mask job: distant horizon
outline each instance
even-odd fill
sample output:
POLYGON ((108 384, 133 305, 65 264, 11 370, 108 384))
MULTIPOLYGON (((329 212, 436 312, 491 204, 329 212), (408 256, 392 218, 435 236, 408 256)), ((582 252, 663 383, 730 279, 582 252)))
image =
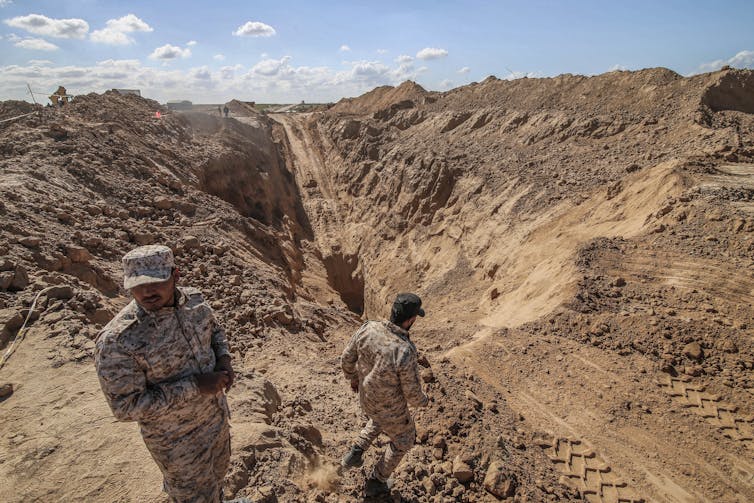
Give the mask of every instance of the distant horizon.
MULTIPOLYGON (((391 87, 395 88, 407 82, 413 82, 423 88, 428 92, 437 92, 442 93, 470 85, 479 84, 490 78, 509 81, 523 79, 547 79, 556 78, 566 75, 577 77, 591 78, 617 72, 636 73, 649 70, 664 69, 672 72, 682 78, 691 78, 707 74, 719 72, 722 68, 710 71, 688 75, 682 75, 667 67, 650 67, 632 70, 612 70, 597 74, 588 75, 568 72, 550 76, 525 76, 512 78, 500 78, 494 75, 490 75, 478 81, 469 82, 447 90, 437 90, 427 89, 414 81, 408 80, 392 85, 378 85, 366 90, 358 95, 352 96, 344 96, 333 101, 313 101, 297 99, 290 101, 261 101, 235 96, 231 96, 224 100, 213 102, 188 100, 184 98, 171 98, 161 101, 144 94, 140 89, 130 88, 111 88, 98 91, 94 90, 77 94, 72 93, 66 89, 71 96, 87 95, 92 93, 101 94, 109 91, 122 90, 139 90, 142 98, 150 99, 164 105, 173 102, 190 101, 193 106, 214 106, 226 104, 234 100, 245 102, 253 102, 257 105, 290 105, 303 103, 307 105, 321 105, 334 104, 344 99, 352 99, 357 98, 380 87, 391 87)), ((743 70, 754 71, 752 68, 739 68, 729 65, 723 65, 735 70, 743 70)), ((27 97, 18 101, 33 103, 32 97, 27 97)), ((43 99, 48 100, 49 94, 44 94, 43 99)), ((42 96, 42 93, 34 92, 37 97, 42 96)), ((8 100, 0 99, 0 102, 15 100, 12 98, 8 100)))
POLYGON ((662 2, 639 0, 628 5, 583 0, 565 3, 537 0, 524 4, 508 1, 432 2, 428 0, 405 2, 387 0, 379 5, 337 0, 322 6, 300 0, 252 6, 239 0, 230 0, 217 5, 185 5, 174 0, 156 3, 139 0, 127 3, 72 0, 67 2, 0 0, 0 100, 31 100, 25 84, 46 97, 62 85, 74 96, 117 88, 139 89, 144 96, 162 102, 185 99, 197 103, 220 103, 236 98, 263 103, 328 103, 360 95, 376 87, 413 80, 429 91, 445 91, 493 76, 508 81, 522 77, 552 77, 564 74, 591 76, 615 70, 633 70, 663 67, 685 76, 714 71, 725 65, 754 69, 754 2, 733 0, 718 2, 669 0, 662 2))

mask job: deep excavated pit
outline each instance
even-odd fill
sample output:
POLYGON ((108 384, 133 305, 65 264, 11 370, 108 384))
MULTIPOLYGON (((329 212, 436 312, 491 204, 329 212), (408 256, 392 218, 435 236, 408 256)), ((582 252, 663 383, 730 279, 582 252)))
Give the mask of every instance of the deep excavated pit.
POLYGON ((344 302, 348 309, 356 314, 361 315, 364 313, 364 278, 361 272, 358 256, 354 255, 345 255, 335 252, 323 258, 327 273, 328 281, 332 288, 340 294, 340 298, 344 302))

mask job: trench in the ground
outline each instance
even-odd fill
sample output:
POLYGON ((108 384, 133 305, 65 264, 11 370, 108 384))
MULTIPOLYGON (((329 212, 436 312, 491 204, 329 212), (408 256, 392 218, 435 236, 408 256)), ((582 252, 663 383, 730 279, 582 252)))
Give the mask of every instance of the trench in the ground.
POLYGON ((338 252, 324 258, 324 264, 326 268, 329 285, 339 294, 341 299, 349 310, 359 315, 364 314, 364 291, 365 287, 364 278, 360 267, 358 255, 352 254, 345 254, 338 252))
POLYGON ((317 249, 315 256, 323 264, 326 282, 350 311, 360 316, 365 314, 365 278, 358 246, 355 250, 344 247, 341 241, 343 227, 337 201, 330 186, 327 170, 320 152, 302 123, 288 116, 275 118, 277 131, 273 133, 279 135, 278 152, 280 161, 287 173, 291 173, 291 183, 295 184, 295 192, 300 198, 296 205, 304 210, 302 217, 306 222, 308 232, 304 238, 312 242, 317 249))
MULTIPOLYGON (((277 141, 271 129, 267 129, 267 136, 260 140, 259 125, 250 128, 248 124, 238 124, 237 128, 254 139, 253 143, 237 145, 235 152, 223 154, 206 162, 197 168, 198 188, 203 191, 225 201, 234 207, 239 214, 255 222, 270 229, 276 237, 272 242, 257 243, 267 249, 267 255, 278 265, 287 271, 292 288, 296 288, 296 274, 292 271, 308 260, 319 260, 322 265, 323 279, 351 312, 361 316, 365 310, 365 282, 358 253, 342 251, 337 244, 331 247, 323 247, 305 258, 301 241, 317 242, 310 219, 311 215, 307 211, 306 190, 296 178, 296 163, 284 145, 277 141)), ((253 234, 249 237, 258 241, 263 234, 253 234)), ((213 134, 224 134, 216 129, 209 128, 213 134)))

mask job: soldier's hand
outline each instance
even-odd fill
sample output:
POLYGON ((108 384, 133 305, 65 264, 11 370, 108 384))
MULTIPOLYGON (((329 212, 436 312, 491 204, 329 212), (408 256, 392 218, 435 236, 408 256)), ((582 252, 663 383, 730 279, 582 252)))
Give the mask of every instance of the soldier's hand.
POLYGON ((229 374, 225 371, 221 371, 217 372, 212 372, 204 374, 198 374, 195 376, 197 385, 201 394, 218 394, 226 386, 229 380, 229 374))
POLYGON ((217 359, 215 370, 218 371, 226 371, 228 378, 228 383, 226 384, 225 391, 228 392, 234 381, 235 374, 231 364, 231 359, 229 355, 225 355, 217 359))

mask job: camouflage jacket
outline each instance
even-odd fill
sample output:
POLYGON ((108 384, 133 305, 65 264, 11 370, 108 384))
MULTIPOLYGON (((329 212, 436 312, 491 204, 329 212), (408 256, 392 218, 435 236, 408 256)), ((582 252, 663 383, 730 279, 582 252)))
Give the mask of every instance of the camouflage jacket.
POLYGON ((367 321, 353 336, 344 351, 341 358, 342 368, 347 379, 352 380, 357 379, 359 384, 359 398, 364 412, 369 416, 375 418, 403 417, 408 414, 407 405, 422 407, 427 404, 428 398, 423 392, 418 372, 417 351, 406 330, 389 322, 367 321))
POLYGON ((212 395, 200 394, 193 375, 214 371, 217 358, 229 353, 224 331, 216 321, 212 310, 198 290, 193 288, 177 288, 176 307, 167 307, 155 312, 145 311, 134 300, 109 322, 97 337, 95 351, 95 364, 102 389, 117 420, 139 422, 144 437, 167 440, 172 436, 185 434, 195 425, 227 416, 227 404, 224 394, 212 395))

